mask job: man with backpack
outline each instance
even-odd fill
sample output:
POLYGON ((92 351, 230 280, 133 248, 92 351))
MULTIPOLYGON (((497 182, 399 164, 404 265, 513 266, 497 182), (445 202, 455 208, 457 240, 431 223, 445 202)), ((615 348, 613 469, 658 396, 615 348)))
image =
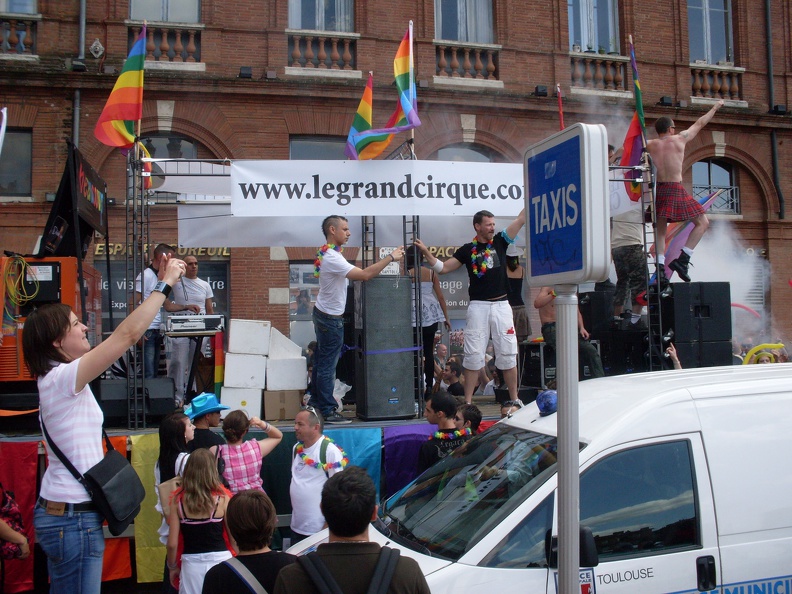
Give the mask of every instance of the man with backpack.
POLYGON ((342 449, 330 439, 323 435, 323 418, 313 407, 307 406, 296 415, 294 426, 297 441, 292 453, 290 496, 292 507, 291 521, 292 545, 321 530, 324 526, 325 520, 320 507, 322 489, 327 480, 345 467, 348 461, 342 449))
POLYGON ((380 594, 429 594, 430 590, 417 562, 407 557, 400 557, 398 550, 380 546, 368 539, 369 523, 377 518, 376 490, 372 480, 362 467, 349 467, 345 471, 330 478, 324 485, 321 495, 321 509, 326 519, 329 530, 328 543, 320 544, 316 551, 299 557, 297 563, 282 568, 278 575, 275 586, 275 594, 307 594, 331 592, 368 592, 380 594))

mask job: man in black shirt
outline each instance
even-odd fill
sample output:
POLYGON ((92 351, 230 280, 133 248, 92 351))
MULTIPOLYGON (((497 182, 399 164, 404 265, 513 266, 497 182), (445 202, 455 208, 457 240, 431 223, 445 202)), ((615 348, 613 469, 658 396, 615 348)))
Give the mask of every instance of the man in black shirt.
POLYGON ((193 398, 190 404, 185 408, 184 413, 188 416, 195 426, 194 438, 188 445, 188 449, 192 452, 200 448, 207 448, 217 445, 226 444, 225 439, 218 433, 212 431, 211 427, 218 427, 220 423, 222 410, 229 410, 228 406, 220 404, 214 394, 203 393, 193 398))
POLYGON ((485 354, 490 335, 495 349, 497 368, 501 369, 512 400, 518 399, 518 384, 517 359, 518 347, 511 309, 507 299, 508 281, 505 252, 525 223, 524 209, 502 232, 496 234, 494 214, 483 210, 474 214, 473 225, 476 235, 471 242, 460 247, 446 262, 440 262, 418 238, 415 243, 423 253, 428 264, 439 274, 449 273, 465 265, 470 279, 469 291, 470 303, 467 314, 464 338, 464 352, 465 402, 471 404, 480 369, 485 365, 485 354))
POLYGON ((447 392, 453 396, 464 396, 465 392, 464 387, 460 381, 461 376, 463 372, 462 367, 458 362, 452 360, 447 363, 443 373, 443 379, 448 385, 447 392))
POLYGON ((459 447, 473 435, 470 428, 457 429, 454 420, 458 405, 455 398, 441 389, 426 399, 424 414, 427 422, 437 425, 438 429, 421 447, 418 454, 417 471, 419 475, 435 463, 446 456, 455 449, 459 447))

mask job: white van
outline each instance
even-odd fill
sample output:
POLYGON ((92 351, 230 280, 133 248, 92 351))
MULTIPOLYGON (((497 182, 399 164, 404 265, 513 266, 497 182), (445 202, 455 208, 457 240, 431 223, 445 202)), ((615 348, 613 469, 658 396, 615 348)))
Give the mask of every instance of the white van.
MULTIPOLYGON (((609 594, 718 592, 722 594, 792 593, 792 410, 792 363, 657 372, 591 380, 580 384, 580 523, 592 531, 598 554, 597 565, 581 569, 581 593, 609 594)), ((382 505, 379 519, 369 531, 371 540, 397 548, 420 563, 433 594, 488 592, 495 594, 557 593, 557 570, 548 563, 545 542, 557 532, 556 414, 541 418, 535 405, 528 405, 439 462, 382 505)), ((294 546, 290 552, 300 552, 327 538, 326 531, 294 546)))

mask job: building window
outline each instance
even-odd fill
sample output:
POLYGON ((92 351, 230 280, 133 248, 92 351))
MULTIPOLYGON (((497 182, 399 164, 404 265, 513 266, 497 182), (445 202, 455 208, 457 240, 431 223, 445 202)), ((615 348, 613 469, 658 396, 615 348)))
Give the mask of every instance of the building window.
POLYGON ((289 0, 288 10, 289 28, 296 29, 343 32, 354 32, 354 0, 289 0))
POLYGON ((688 23, 690 58, 691 63, 700 62, 711 64, 734 63, 732 35, 731 0, 688 0, 688 23))
POLYGON ((302 136, 302 137, 290 137, 290 160, 345 160, 344 150, 346 145, 346 139, 342 139, 334 136, 302 136))
POLYGON ((28 197, 32 195, 32 132, 7 130, 0 157, 0 196, 24 196, 28 197))
POLYGON ((617 0, 568 0, 569 41, 571 51, 592 51, 603 53, 619 53, 618 4, 617 0))
POLYGON ((131 15, 131 19, 139 21, 146 20, 158 22, 200 23, 200 0, 131 0, 130 7, 131 15))
POLYGON ((463 162, 478 162, 482 163, 503 162, 497 153, 483 146, 473 145, 465 143, 446 147, 438 150, 434 157, 431 157, 430 160, 463 162))
POLYGON ((693 187, 694 197, 699 200, 712 194, 718 192, 709 210, 716 213, 729 214, 740 214, 741 210, 740 205, 739 188, 736 183, 732 166, 726 162, 715 159, 707 159, 693 164, 693 187))
POLYGON ((33 14, 37 13, 37 0, 0 0, 0 12, 4 13, 27 14, 33 14))
POLYGON ((493 20, 492 0, 435 0, 435 39, 474 43, 489 44, 494 43, 493 20))

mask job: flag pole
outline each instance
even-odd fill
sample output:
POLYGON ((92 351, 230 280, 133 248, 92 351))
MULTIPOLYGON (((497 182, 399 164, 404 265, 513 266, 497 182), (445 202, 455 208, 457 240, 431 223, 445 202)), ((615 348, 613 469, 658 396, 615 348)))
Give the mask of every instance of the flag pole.
MULTIPOLYGON (((409 34, 409 45, 410 49, 409 56, 410 100, 412 104, 416 104, 415 81, 414 76, 413 35, 413 21, 410 19, 408 28, 409 34)), ((416 160, 415 149, 415 128, 410 128, 410 138, 411 142, 409 143, 412 160, 416 160)))
POLYGON ((565 128, 563 110, 562 93, 560 83, 556 83, 556 89, 558 104, 559 115, 560 121, 560 129, 562 132, 565 128))

